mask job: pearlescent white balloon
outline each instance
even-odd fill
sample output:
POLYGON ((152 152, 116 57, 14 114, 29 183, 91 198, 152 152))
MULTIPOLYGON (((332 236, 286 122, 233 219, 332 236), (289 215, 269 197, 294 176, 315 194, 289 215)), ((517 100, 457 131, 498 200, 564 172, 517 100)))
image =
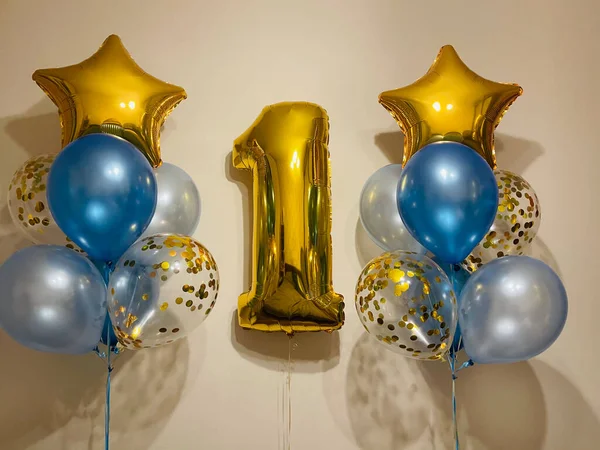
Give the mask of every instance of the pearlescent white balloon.
POLYGON ((378 170, 368 179, 363 188, 360 200, 360 219, 369 236, 378 246, 387 251, 403 250, 415 252, 419 254, 425 254, 426 250, 412 237, 406 228, 399 214, 396 200, 397 192, 397 187, 402 169, 401 164, 391 164, 378 170))
POLYGON ((156 181, 158 190, 156 210, 150 224, 143 234, 142 238, 161 233, 171 233, 189 236, 193 234, 197 227, 200 219, 201 203, 199 192, 192 178, 182 169, 172 164, 165 162, 155 170, 156 181))
POLYGON ((568 307, 566 291, 559 277, 551 268, 541 261, 525 256, 507 256, 485 264, 471 276, 463 288, 459 304, 459 319, 465 351, 475 363, 509 363, 529 359, 545 351, 559 336, 566 321, 568 307))

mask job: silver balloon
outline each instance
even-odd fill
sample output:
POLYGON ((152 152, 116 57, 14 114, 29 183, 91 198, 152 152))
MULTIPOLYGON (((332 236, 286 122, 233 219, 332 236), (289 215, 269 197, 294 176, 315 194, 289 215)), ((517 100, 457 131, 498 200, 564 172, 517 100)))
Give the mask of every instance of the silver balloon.
POLYGON ((399 213, 396 199, 397 187, 402 169, 401 164, 391 164, 378 170, 368 179, 363 188, 360 200, 360 219, 369 236, 378 246, 387 251, 403 250, 415 252, 419 254, 425 254, 426 250, 412 237, 404 225, 399 213))
POLYGON ((161 233, 170 233, 191 236, 198 226, 200 216, 201 204, 199 192, 192 178, 182 169, 170 163, 164 163, 155 170, 155 174, 158 190, 156 209, 152 221, 142 236, 142 238, 161 233))
POLYGON ((459 319, 465 351, 475 363, 506 363, 526 360, 543 352, 556 340, 565 325, 568 307, 566 291, 557 274, 543 262, 526 256, 507 256, 484 265, 471 276, 461 292, 459 312, 459 319))
POLYGON ((75 354, 90 352, 99 342, 107 310, 107 288, 99 271, 88 259, 65 247, 46 245, 25 248, 12 255, 0 268, 0 286, 2 286, 2 296, 0 300, 0 326, 14 339, 21 344, 40 351, 75 354))

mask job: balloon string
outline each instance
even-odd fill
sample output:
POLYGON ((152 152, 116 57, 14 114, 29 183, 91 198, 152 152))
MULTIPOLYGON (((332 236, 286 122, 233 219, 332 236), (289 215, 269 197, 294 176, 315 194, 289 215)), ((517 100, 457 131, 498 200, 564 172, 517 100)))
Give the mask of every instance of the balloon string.
POLYGON ((460 450, 458 427, 457 415, 456 392, 456 383, 455 360, 455 356, 454 352, 450 352, 448 360, 452 374, 452 399, 453 419, 453 423, 455 443, 455 450, 460 450))
POLYGON ((111 356, 112 352, 110 348, 111 344, 110 339, 110 329, 111 328, 107 327, 107 332, 106 341, 108 345, 107 352, 107 356, 106 360, 107 366, 106 394, 105 395, 105 450, 109 450, 110 444, 110 408, 111 386, 111 373, 113 369, 111 362, 111 356))

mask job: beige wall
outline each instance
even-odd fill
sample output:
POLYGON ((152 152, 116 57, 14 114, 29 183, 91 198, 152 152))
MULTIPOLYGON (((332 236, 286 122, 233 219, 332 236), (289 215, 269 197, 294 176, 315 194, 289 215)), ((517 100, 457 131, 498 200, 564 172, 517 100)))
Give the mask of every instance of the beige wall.
MULTIPOLYGON (((375 169, 401 158, 402 137, 391 117, 377 102, 378 92, 410 83, 425 72, 442 44, 450 43, 477 73, 497 81, 518 81, 526 91, 507 114, 496 135, 500 167, 521 173, 536 189, 542 203, 543 222, 534 252, 556 268, 565 282, 570 298, 570 315, 563 335, 551 349, 533 361, 513 365, 476 367, 460 376, 458 391, 463 448, 480 450, 597 449, 600 445, 600 361, 597 354, 599 306, 598 172, 600 148, 598 134, 600 11, 597 0, 507 0, 499 1, 317 0, 189 1, 177 0, 33 1, 2 0, 0 7, 0 181, 5 187, 15 169, 31 155, 59 149, 59 123, 54 107, 29 77, 36 68, 67 65, 88 57, 110 33, 119 33, 133 56, 150 74, 185 87, 189 95, 168 120, 162 139, 164 159, 187 168, 202 193, 203 215, 196 235, 213 253, 221 268, 222 287, 215 313, 190 339, 168 347, 123 356, 116 371, 113 392, 113 449, 192 450, 281 450, 286 442, 284 408, 288 342, 284 336, 240 331, 234 321, 237 295, 247 286, 249 264, 246 178, 233 172, 228 155, 233 139, 246 129, 264 105, 285 100, 306 100, 322 104, 330 113, 333 184, 334 284, 346 296, 348 319, 341 333, 297 336, 293 342, 291 449, 380 450, 449 449, 452 444, 448 371, 444 364, 419 363, 394 355, 366 337, 354 312, 353 290, 361 266, 377 253, 358 223, 358 199, 362 184, 375 169)), ((63 357, 27 351, 0 333, 0 446, 1 450, 95 450, 102 448, 104 366, 95 356, 63 357)), ((0 209, 0 251, 3 259, 23 243, 13 228, 4 202, 0 209)))

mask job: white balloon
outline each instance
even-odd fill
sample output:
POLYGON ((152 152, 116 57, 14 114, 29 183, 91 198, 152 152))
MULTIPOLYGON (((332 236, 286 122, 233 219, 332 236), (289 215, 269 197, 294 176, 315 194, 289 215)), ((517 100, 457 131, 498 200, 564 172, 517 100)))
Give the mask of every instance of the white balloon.
POLYGON ((396 199, 397 187, 402 169, 401 164, 391 164, 378 170, 368 179, 363 188, 360 200, 360 219, 369 236, 378 246, 387 251, 403 250, 415 252, 419 254, 426 254, 426 249, 414 239, 406 228, 399 214, 396 199))

